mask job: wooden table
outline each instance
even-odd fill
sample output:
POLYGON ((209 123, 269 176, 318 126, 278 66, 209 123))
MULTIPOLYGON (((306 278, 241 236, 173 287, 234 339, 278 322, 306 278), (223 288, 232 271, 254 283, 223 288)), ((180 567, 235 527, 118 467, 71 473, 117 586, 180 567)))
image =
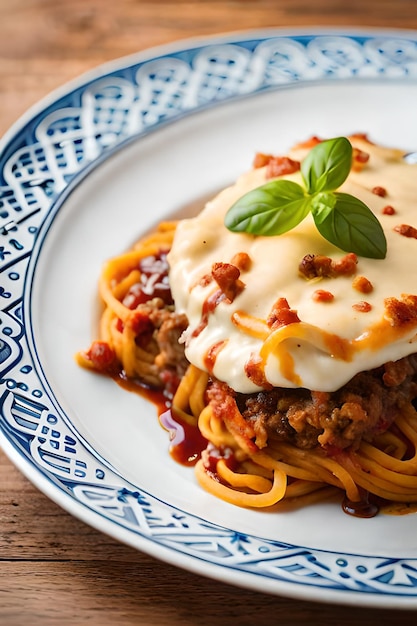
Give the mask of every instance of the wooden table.
MULTIPOLYGON (((303 624, 348 625, 415 623, 415 613, 341 607, 279 598, 231 587, 175 568, 120 544, 68 515, 35 489, 0 451, 0 625, 5 626, 22 625, 121 625, 146 624, 170 626, 203 624, 240 625, 303 624)), ((0 134, 29 107, 62 83, 103 62, 155 45, 186 37, 253 28, 293 26, 373 26, 417 29, 417 0, 271 0, 192 1, 89 0, 0 0, 0 134)))

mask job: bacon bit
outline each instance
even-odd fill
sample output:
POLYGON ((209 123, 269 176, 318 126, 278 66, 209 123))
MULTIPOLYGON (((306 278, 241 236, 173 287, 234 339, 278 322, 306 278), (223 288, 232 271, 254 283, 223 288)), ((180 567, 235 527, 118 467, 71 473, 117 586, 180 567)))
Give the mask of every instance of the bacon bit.
POLYGON ((239 252, 234 255, 231 260, 231 264, 235 266, 241 271, 247 271, 250 269, 252 261, 251 260, 250 256, 245 252, 239 252))
POLYGON ((332 264, 333 270, 336 275, 351 275, 355 273, 357 264, 358 262, 357 255, 353 253, 349 253, 337 261, 332 264))
POLYGON ((288 157, 272 157, 267 165, 266 178, 269 179, 291 174, 296 172, 300 170, 301 163, 298 161, 293 160, 288 157))
POLYGON ((392 326, 397 327, 417 324, 417 296, 411 295, 404 295, 402 300, 393 297, 385 299, 384 303, 385 305, 385 314, 392 326))
POLYGON ((369 160, 370 156, 369 153, 354 147, 352 154, 352 169, 355 171, 361 171, 369 160))
POLYGON ((229 263, 218 262, 213 264, 212 269, 212 276, 219 286, 220 289, 224 294, 231 304, 235 298, 244 289, 245 285, 239 278, 240 274, 239 268, 229 263))
POLYGON ((358 260, 356 255, 353 253, 349 253, 337 261, 335 261, 324 255, 317 255, 309 254, 304 256, 299 265, 299 273, 308 280, 319 277, 336 277, 342 275, 351 275, 355 273, 358 260))
POLYGON ((393 230, 401 235, 406 237, 409 238, 413 238, 417 239, 417 228, 414 227, 410 225, 404 224, 400 224, 402 225, 395 226, 393 230))
POLYGON ((320 289, 317 289, 312 295, 313 300, 317 302, 322 302, 326 303, 330 302, 334 300, 334 294, 328 291, 320 289))
POLYGON ((362 301, 352 305, 352 308, 355 310, 359 312, 368 312, 372 310, 372 306, 368 302, 362 301))
POLYGON ((252 165, 254 169, 258 169, 266 166, 269 162, 272 157, 273 159, 273 155, 261 153, 256 153, 253 161, 252 165))
POLYGON ((371 293, 373 290, 373 286, 372 284, 366 277, 362 276, 356 276, 352 282, 352 287, 356 290, 362 293, 371 293))
POLYGON ((382 210, 382 214, 387 215, 393 215, 397 212, 396 211, 391 205, 386 205, 382 210))
POLYGON ((332 259, 324 255, 317 255, 309 254, 304 256, 299 265, 299 273, 308 280, 319 277, 330 277, 332 274, 332 259))
POLYGON ((267 167, 266 178, 268 179, 290 174, 300 170, 301 165, 299 161, 296 161, 286 156, 275 156, 270 154, 258 153, 255 156, 253 163, 253 167, 256 169, 263 167, 267 167))
POLYGON ((286 298, 281 297, 275 302, 269 315, 266 321, 268 326, 272 329, 288 325, 294 323, 299 323, 300 320, 295 310, 291 309, 286 298))
POLYGON ((387 193, 387 191, 384 187, 380 186, 376 186, 372 189, 372 193, 378 196, 382 197, 386 197, 387 193))
POLYGON ((273 387, 267 380, 265 376, 264 370, 263 363, 259 356, 254 356, 249 359, 244 368, 246 376, 257 386, 270 391, 273 387))

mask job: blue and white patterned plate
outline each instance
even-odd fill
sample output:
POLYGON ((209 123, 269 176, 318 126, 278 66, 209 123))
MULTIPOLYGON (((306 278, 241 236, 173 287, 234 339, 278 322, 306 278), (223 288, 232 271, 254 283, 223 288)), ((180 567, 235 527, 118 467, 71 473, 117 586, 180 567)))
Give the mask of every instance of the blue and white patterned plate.
POLYGON ((199 209, 204 200, 249 167, 256 151, 279 152, 312 135, 331 136, 361 131, 380 142, 412 150, 417 148, 417 32, 357 31, 288 32, 271 30, 189 42, 144 53, 107 65, 56 92, 21 119, 2 140, 0 196, 0 369, 0 443, 12 460, 45 494, 82 520, 132 546, 188 570, 248 588, 305 599, 393 607, 417 607, 417 516, 379 516, 368 521, 345 516, 336 502, 283 513, 240 510, 215 499, 196 486, 193 471, 174 464, 168 453, 167 435, 158 424, 154 407, 108 380, 77 368, 72 355, 91 341, 97 316, 96 287, 102 261, 126 249, 135 238, 165 217, 199 209))

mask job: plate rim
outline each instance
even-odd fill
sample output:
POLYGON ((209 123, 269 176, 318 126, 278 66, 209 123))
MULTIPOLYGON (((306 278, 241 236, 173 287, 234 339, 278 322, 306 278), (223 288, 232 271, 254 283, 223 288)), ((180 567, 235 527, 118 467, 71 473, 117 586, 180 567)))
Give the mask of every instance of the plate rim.
MULTIPOLYGON (((233 44, 250 39, 259 39, 271 37, 321 36, 372 37, 377 36, 411 38, 417 41, 417 31, 406 29, 394 29, 351 27, 298 28, 294 27, 276 28, 272 27, 267 29, 248 30, 188 38, 146 49, 105 63, 91 69, 54 90, 32 106, 13 124, 0 141, 0 151, 6 148, 28 123, 67 94, 115 71, 144 62, 166 54, 174 54, 192 47, 201 48, 216 44, 233 44)), ((97 529, 120 541, 154 556, 164 561, 201 575, 200 560, 186 555, 187 563, 179 563, 171 549, 155 543, 141 535, 124 537, 118 526, 115 531, 113 522, 93 512, 94 524, 91 520, 91 512, 62 489, 55 490, 51 481, 39 470, 37 474, 33 475, 34 462, 18 452, 16 447, 5 436, 4 432, 0 429, 0 444, 6 454, 18 469, 42 492, 53 501, 71 514, 97 529)), ((302 599, 317 600, 317 587, 280 583, 280 588, 276 589, 276 582, 267 581, 261 577, 262 585, 254 586, 243 572, 233 572, 235 579, 231 580, 219 572, 219 566, 205 562, 205 567, 213 571, 207 576, 235 585, 269 593, 302 599)), ((384 595, 379 593, 374 595, 353 591, 339 591, 326 588, 326 593, 333 596, 318 599, 327 603, 357 604, 390 608, 408 608, 417 606, 416 597, 400 595, 400 603, 393 602, 394 594, 384 595)), ((83 169, 54 201, 42 223, 43 227, 53 213, 52 206, 59 210, 60 203, 64 202, 64 194, 73 192, 71 187, 79 185, 88 173, 88 166, 83 169)), ((123 145, 119 145, 91 164, 92 169, 111 156, 115 150, 123 149, 123 145)))
POLYGON ((106 61, 84 71, 48 92, 30 106, 14 121, 0 138, 0 156, 12 137, 31 119, 41 112, 50 104, 69 92, 76 89, 101 76, 106 75, 123 67, 143 62, 168 53, 173 54, 193 46, 197 47, 213 43, 232 43, 242 39, 269 37, 276 35, 278 37, 315 36, 313 37, 333 35, 351 37, 380 35, 386 37, 416 37, 417 29, 380 27, 374 26, 308 26, 302 27, 290 26, 235 30, 225 31, 217 34, 197 35, 174 40, 152 46, 106 61))

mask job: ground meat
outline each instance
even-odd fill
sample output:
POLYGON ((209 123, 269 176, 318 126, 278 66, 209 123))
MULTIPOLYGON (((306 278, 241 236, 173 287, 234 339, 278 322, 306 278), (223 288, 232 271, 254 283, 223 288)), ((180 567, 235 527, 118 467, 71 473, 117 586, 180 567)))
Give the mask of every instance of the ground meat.
POLYGON ((154 362, 162 369, 169 367, 174 369, 179 377, 183 376, 188 366, 184 353, 184 346, 179 343, 179 338, 188 325, 188 321, 185 315, 163 310, 162 315, 160 315, 159 324, 155 334, 155 339, 158 345, 159 353, 154 362))
POLYGON ((187 327, 188 321, 185 315, 175 313, 172 307, 159 307, 156 299, 142 306, 146 309, 148 318, 152 325, 151 332, 138 335, 136 342, 154 361, 144 362, 139 375, 143 382, 153 387, 162 387, 167 388, 167 380, 171 389, 176 386, 188 367, 188 363, 184 353, 184 346, 178 342, 182 333, 187 327))
POLYGON ((142 385, 155 389, 163 389, 168 393, 174 392, 189 365, 184 353, 184 346, 179 343, 179 338, 188 325, 188 321, 185 315, 176 313, 173 305, 167 305, 161 298, 157 297, 138 305, 127 322, 135 334, 135 343, 137 347, 137 352, 134 371, 126 374, 123 369, 123 363, 118 364, 122 371, 122 376, 135 379, 142 385))
POLYGON ((374 436, 385 431, 392 424, 404 401, 411 402, 417 395, 417 355, 413 355, 368 372, 360 373, 338 391, 330 393, 309 391, 305 389, 282 389, 278 388, 249 395, 235 393, 235 400, 240 411, 254 432, 266 434, 257 441, 267 441, 270 436, 292 443, 298 447, 308 449, 320 445, 325 448, 344 449, 350 447, 356 448, 362 439, 371 441, 374 436))

